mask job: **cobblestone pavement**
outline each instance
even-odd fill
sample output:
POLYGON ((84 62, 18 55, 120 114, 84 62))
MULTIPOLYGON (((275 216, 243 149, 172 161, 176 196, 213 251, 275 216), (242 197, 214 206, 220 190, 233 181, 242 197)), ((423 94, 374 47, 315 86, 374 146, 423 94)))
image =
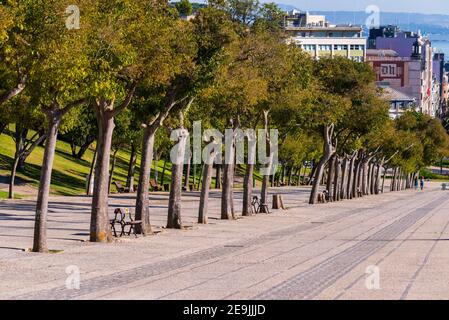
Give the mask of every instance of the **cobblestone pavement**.
MULTIPOLYGON (((122 238, 111 244, 95 244, 81 241, 87 239, 89 218, 89 198, 64 197, 52 198, 49 221, 49 242, 52 249, 62 249, 63 253, 42 255, 20 251, 31 246, 33 219, 33 201, 0 202, 0 299, 265 299, 449 299, 449 274, 447 270, 449 259, 449 210, 448 193, 441 191, 438 184, 430 184, 424 192, 406 191, 310 207, 306 202, 309 190, 305 188, 290 188, 272 189, 272 193, 282 194, 289 210, 230 221, 219 220, 219 193, 213 192, 210 202, 211 216, 209 225, 195 225, 198 202, 198 193, 184 193, 183 221, 190 226, 189 230, 165 230, 160 227, 164 225, 167 203, 166 194, 152 194, 151 216, 156 230, 161 231, 158 235, 141 238, 122 238), (80 270, 80 289, 66 289, 66 281, 73 269, 80 270), (367 286, 373 278, 379 280, 379 286, 367 286), (375 274, 366 271, 375 270, 375 274)), ((115 196, 110 200, 111 210, 119 206, 132 206, 134 199, 130 196, 115 196)), ((236 207, 241 208, 241 192, 236 192, 236 207)))

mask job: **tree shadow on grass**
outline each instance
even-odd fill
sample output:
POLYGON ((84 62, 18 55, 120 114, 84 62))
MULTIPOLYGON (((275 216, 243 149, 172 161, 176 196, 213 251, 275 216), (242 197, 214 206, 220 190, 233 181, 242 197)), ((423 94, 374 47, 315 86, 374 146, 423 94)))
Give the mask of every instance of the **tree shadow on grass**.
MULTIPOLYGON (((75 195, 80 193, 79 189, 84 190, 85 184, 85 179, 74 177, 66 174, 58 170, 53 169, 52 174, 51 186, 57 195, 75 195), (73 186, 73 192, 68 188, 73 186), (68 189, 67 191, 63 189, 68 189)), ((33 180, 27 181, 36 187, 37 187, 41 172, 41 166, 33 164, 27 163, 26 162, 24 170, 20 171, 19 174, 23 175, 33 180)), ((5 155, 0 155, 0 168, 8 170, 11 163, 13 161, 12 158, 5 155)))
POLYGON ((83 159, 78 159, 69 154, 68 154, 65 152, 57 149, 56 152, 56 154, 60 157, 75 163, 81 166, 83 166, 89 168, 90 168, 91 164, 91 162, 83 159))
POLYGON ((11 165, 13 161, 14 160, 10 157, 6 155, 2 154, 0 154, 0 169, 6 170, 10 170, 11 169, 11 165))

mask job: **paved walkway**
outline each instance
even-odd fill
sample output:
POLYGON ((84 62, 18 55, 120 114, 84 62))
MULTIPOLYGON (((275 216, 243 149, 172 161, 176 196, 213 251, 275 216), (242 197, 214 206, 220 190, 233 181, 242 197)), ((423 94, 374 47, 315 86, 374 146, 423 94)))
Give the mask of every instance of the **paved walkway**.
MULTIPOLYGON (((165 224, 167 200, 165 194, 153 195, 151 208, 152 222, 160 234, 143 238, 123 238, 111 244, 95 244, 84 241, 88 236, 90 198, 84 197, 66 197, 52 198, 49 221, 49 241, 51 249, 62 249, 63 253, 43 255, 19 251, 31 246, 34 204, 32 200, 0 202, 0 299, 253 299, 449 299, 449 193, 440 190, 439 184, 429 184, 424 192, 406 191, 323 205, 309 206, 306 201, 309 190, 305 188, 284 188, 271 191, 283 194, 288 210, 231 221, 219 221, 219 193, 214 192, 210 201, 211 215, 210 225, 199 226, 195 224, 198 201, 198 193, 185 193, 183 204, 183 218, 185 223, 192 226, 191 230, 166 230, 159 228, 165 224), (75 269, 80 271, 81 284, 79 290, 66 288, 67 272, 75 269)), ((129 196, 116 196, 111 198, 111 210, 118 206, 132 206, 134 200, 129 196)), ((236 192, 237 209, 241 207, 241 193, 236 192)))

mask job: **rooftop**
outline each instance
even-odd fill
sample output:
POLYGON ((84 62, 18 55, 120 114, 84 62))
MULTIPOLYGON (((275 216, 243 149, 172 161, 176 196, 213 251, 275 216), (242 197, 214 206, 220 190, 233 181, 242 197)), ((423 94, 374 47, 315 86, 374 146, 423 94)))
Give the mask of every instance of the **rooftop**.
POLYGON ((385 49, 368 49, 366 54, 368 55, 366 56, 383 57, 397 57, 399 56, 397 52, 393 50, 385 49))
POLYGON ((401 101, 414 102, 416 99, 402 92, 396 88, 392 88, 391 86, 383 85, 379 86, 382 90, 382 97, 390 101, 401 101))

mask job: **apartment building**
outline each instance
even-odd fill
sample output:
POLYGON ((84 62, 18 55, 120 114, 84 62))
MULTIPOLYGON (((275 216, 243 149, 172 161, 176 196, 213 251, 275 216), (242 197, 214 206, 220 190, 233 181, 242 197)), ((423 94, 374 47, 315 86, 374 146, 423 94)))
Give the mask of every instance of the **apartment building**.
POLYGON ((377 80, 382 85, 386 84, 403 93, 416 99, 417 111, 433 116, 437 116, 441 114, 441 84, 439 79, 439 75, 434 74, 434 49, 432 48, 430 40, 418 33, 410 32, 402 32, 396 27, 390 26, 371 29, 368 42, 370 48, 367 53, 367 62, 371 64, 376 72, 377 80))
POLYGON ((288 12, 284 19, 284 28, 289 36, 289 41, 299 46, 304 50, 310 53, 314 58, 343 56, 353 60, 361 62, 365 60, 366 52, 366 38, 363 37, 363 30, 361 26, 347 25, 335 25, 326 21, 326 17, 321 15, 312 15, 307 12, 302 12, 295 10, 288 12))

